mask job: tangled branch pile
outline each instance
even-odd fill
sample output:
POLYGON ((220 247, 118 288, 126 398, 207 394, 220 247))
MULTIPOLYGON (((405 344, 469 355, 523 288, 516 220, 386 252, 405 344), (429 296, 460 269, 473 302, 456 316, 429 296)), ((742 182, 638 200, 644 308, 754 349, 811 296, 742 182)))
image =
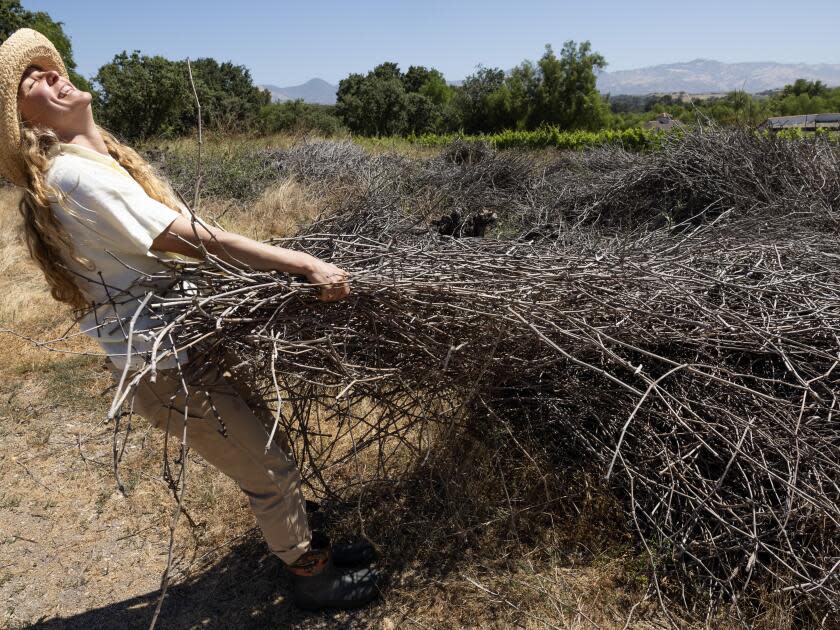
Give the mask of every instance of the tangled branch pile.
POLYGON ((494 152, 482 143, 457 142, 433 158, 413 160, 394 154, 371 155, 350 142, 307 142, 265 157, 280 175, 291 175, 325 193, 338 189, 347 194, 339 210, 313 229, 338 233, 359 233, 385 240, 413 230, 423 220, 457 211, 464 220, 490 210, 498 215, 500 236, 565 238, 574 227, 626 235, 641 229, 672 227, 685 221, 701 222, 733 211, 740 218, 783 214, 825 229, 833 229, 839 189, 836 145, 826 140, 793 142, 770 137, 759 137, 736 130, 717 129, 664 138, 661 150, 641 155, 613 146, 547 157, 527 152, 494 152))
POLYGON ((316 303, 309 287, 279 274, 238 270, 212 257, 200 265, 178 265, 176 275, 199 290, 152 300, 151 307, 174 324, 170 331, 182 345, 203 339, 208 353, 233 350, 279 406, 278 423, 293 437, 302 469, 314 489, 341 499, 358 484, 398 478, 462 430, 503 424, 515 436, 536 436, 556 462, 587 461, 605 474, 625 501, 628 522, 651 557, 656 596, 690 607, 696 593, 712 593, 744 616, 768 588, 787 594, 793 608, 836 615, 840 592, 840 402, 840 244, 837 237, 840 171, 836 149, 821 141, 789 142, 721 131, 692 134, 649 156, 604 149, 545 162, 527 155, 497 154, 460 146, 426 162, 367 155, 347 144, 308 144, 273 157, 283 169, 307 181, 347 188, 346 205, 298 238, 280 243, 332 260, 353 274, 353 292, 347 301, 330 305, 316 303), (427 223, 442 207, 468 214, 491 207, 500 219, 496 238, 441 238, 427 223), (352 479, 332 473, 348 462, 363 462, 352 479))

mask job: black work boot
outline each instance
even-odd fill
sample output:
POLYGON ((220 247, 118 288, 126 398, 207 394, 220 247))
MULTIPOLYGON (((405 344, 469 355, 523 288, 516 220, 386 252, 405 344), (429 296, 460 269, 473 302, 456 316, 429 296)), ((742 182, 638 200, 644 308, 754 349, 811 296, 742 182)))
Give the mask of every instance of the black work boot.
POLYGON ((367 604, 377 597, 379 593, 378 584, 379 572, 369 566, 353 570, 342 570, 334 565, 328 548, 308 551, 294 563, 287 566, 287 570, 291 573, 294 585, 294 601, 297 606, 304 609, 340 608, 345 609, 361 607, 367 604))
POLYGON ((311 548, 316 549, 322 549, 329 548, 333 564, 339 568, 356 568, 370 565, 377 560, 377 555, 372 545, 365 541, 331 544, 329 538, 323 531, 312 531, 311 548))

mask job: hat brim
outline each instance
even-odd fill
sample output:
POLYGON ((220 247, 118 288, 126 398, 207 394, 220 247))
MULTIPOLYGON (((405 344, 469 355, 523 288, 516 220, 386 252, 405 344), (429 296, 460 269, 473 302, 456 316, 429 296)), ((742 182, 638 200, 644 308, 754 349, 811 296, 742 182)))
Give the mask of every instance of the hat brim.
POLYGON ((29 66, 37 66, 44 70, 53 70, 66 77, 67 71, 63 61, 55 47, 45 36, 31 29, 23 28, 16 31, 0 46, 0 174, 19 186, 25 187, 27 183, 23 159, 20 150, 20 118, 18 108, 18 91, 22 75, 29 66))

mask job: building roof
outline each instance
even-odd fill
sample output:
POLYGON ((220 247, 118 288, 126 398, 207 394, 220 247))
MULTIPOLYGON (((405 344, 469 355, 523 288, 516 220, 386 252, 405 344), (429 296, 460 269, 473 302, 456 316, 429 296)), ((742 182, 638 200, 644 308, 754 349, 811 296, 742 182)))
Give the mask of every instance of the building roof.
POLYGON ((773 117, 769 118, 759 125, 759 129, 769 129, 775 131, 785 129, 795 129, 814 130, 818 128, 840 129, 840 113, 824 113, 822 114, 808 114, 791 116, 773 117))
POLYGON ((672 117, 669 113, 665 112, 658 115, 655 119, 646 122, 642 125, 646 129, 651 129, 663 131, 671 130, 672 129, 683 126, 682 122, 672 117))

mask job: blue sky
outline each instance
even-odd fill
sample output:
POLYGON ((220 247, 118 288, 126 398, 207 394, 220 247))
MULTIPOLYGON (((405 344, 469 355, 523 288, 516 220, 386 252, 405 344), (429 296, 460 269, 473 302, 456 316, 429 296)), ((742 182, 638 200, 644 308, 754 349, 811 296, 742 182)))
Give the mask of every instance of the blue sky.
POLYGON ((294 85, 317 76, 334 83, 351 72, 365 72, 381 61, 397 61, 404 70, 411 64, 438 67, 449 80, 463 79, 478 63, 507 69, 525 59, 537 59, 547 42, 559 50, 565 40, 590 40, 594 49, 606 57, 611 71, 707 57, 727 62, 754 61, 840 63, 840 1, 765 2, 712 0, 659 2, 644 1, 554 2, 533 0, 487 1, 425 0, 421 2, 364 0, 291 2, 278 1, 152 0, 131 3, 118 0, 21 0, 26 9, 47 11, 54 19, 62 21, 71 38, 79 71, 88 77, 122 50, 162 55, 172 59, 211 57, 248 66, 256 83, 294 85))

